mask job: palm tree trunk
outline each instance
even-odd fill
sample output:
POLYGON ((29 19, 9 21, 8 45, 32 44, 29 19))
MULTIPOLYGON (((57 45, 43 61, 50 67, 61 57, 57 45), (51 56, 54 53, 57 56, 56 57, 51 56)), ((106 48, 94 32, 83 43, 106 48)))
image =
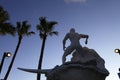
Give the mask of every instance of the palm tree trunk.
MULTIPOLYGON (((41 53, 39 58, 38 69, 41 70, 43 57, 45 44, 46 40, 46 36, 47 38, 46 34, 43 39, 41 50, 41 53)), ((37 80, 40 80, 41 76, 41 73, 37 73, 37 80)))
POLYGON ((18 45, 17 43, 16 49, 14 53, 13 57, 9 66, 6 74, 4 78, 4 80, 8 80, 7 79, 12 68, 14 62, 19 48, 22 40, 22 36, 19 36, 18 45))

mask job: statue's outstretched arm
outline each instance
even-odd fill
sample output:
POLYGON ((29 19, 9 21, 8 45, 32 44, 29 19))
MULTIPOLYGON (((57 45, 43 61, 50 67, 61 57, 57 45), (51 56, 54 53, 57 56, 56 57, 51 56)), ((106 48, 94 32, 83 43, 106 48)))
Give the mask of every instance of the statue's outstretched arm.
POLYGON ((80 34, 80 35, 82 38, 86 38, 85 44, 89 43, 88 42, 89 35, 80 34))
POLYGON ((89 35, 81 34, 80 34, 82 38, 89 38, 89 35))

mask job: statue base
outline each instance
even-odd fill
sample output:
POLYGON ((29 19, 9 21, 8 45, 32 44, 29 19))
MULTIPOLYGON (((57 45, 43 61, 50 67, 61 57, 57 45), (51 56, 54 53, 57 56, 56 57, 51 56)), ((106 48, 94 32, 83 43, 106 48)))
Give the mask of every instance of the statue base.
POLYGON ((76 62, 68 62, 64 64, 60 65, 62 66, 57 66, 50 71, 50 72, 46 74, 47 80, 105 80, 106 76, 108 76, 109 73, 105 73, 102 71, 97 69, 99 68, 95 67, 95 63, 94 65, 92 61, 88 63, 90 63, 91 64, 86 63, 88 64, 76 62))

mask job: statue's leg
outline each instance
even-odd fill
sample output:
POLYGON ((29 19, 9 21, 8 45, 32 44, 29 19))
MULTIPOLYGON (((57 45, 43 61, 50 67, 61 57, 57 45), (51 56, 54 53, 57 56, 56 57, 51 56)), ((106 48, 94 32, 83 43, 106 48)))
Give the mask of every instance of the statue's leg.
POLYGON ((64 64, 66 60, 66 56, 70 54, 74 49, 74 48, 70 46, 68 47, 67 47, 62 57, 62 63, 64 64))

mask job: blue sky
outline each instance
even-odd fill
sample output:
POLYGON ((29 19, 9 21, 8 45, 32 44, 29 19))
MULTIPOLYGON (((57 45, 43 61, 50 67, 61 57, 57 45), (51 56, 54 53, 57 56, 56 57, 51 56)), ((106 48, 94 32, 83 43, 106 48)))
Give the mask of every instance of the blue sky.
MULTIPOLYGON (((35 31, 36 33, 37 34, 30 37, 24 37, 17 56, 12 70, 9 76, 9 80, 20 80, 18 79, 27 80, 35 80, 36 78, 36 74, 28 73, 18 70, 17 67, 29 68, 36 69, 37 67, 40 50, 42 42, 39 37, 38 34, 39 34, 36 29, 36 26, 39 22, 38 18, 42 16, 48 17, 47 18, 47 20, 52 21, 56 21, 59 23, 57 24, 55 30, 59 31, 59 35, 57 36, 48 37, 46 43, 42 68, 45 69, 49 69, 62 64, 62 59, 61 59, 63 54, 62 41, 65 35, 69 30, 70 28, 74 27, 78 33, 87 34, 89 35, 89 40, 87 45, 84 44, 84 38, 80 41, 82 45, 83 46, 87 46, 88 48, 96 50, 101 57, 104 58, 106 68, 109 70, 110 74, 106 79, 107 80, 119 80, 118 76, 117 75, 119 66, 120 68, 119 60, 120 62, 120 57, 119 55, 114 53, 114 49, 116 48, 120 48, 120 42, 119 44, 120 38, 120 14, 120 0, 0 0, 0 5, 4 6, 5 11, 6 9, 10 15, 10 22, 14 24, 18 21, 28 20, 32 27, 31 30, 35 31)), ((15 37, 9 36, 11 35, 8 35, 4 36, 0 36, 0 61, 4 52, 10 51, 12 53, 14 52, 17 42, 17 36, 15 37)), ((11 58, 6 58, 2 73, 1 72, 0 78, 4 78, 3 77, 10 62, 11 58)), ((71 55, 66 58, 68 62, 71 57, 71 55)), ((43 74, 42 76, 42 80, 46 80, 43 74)), ((66 46, 69 45, 69 41, 68 41, 66 46)))

